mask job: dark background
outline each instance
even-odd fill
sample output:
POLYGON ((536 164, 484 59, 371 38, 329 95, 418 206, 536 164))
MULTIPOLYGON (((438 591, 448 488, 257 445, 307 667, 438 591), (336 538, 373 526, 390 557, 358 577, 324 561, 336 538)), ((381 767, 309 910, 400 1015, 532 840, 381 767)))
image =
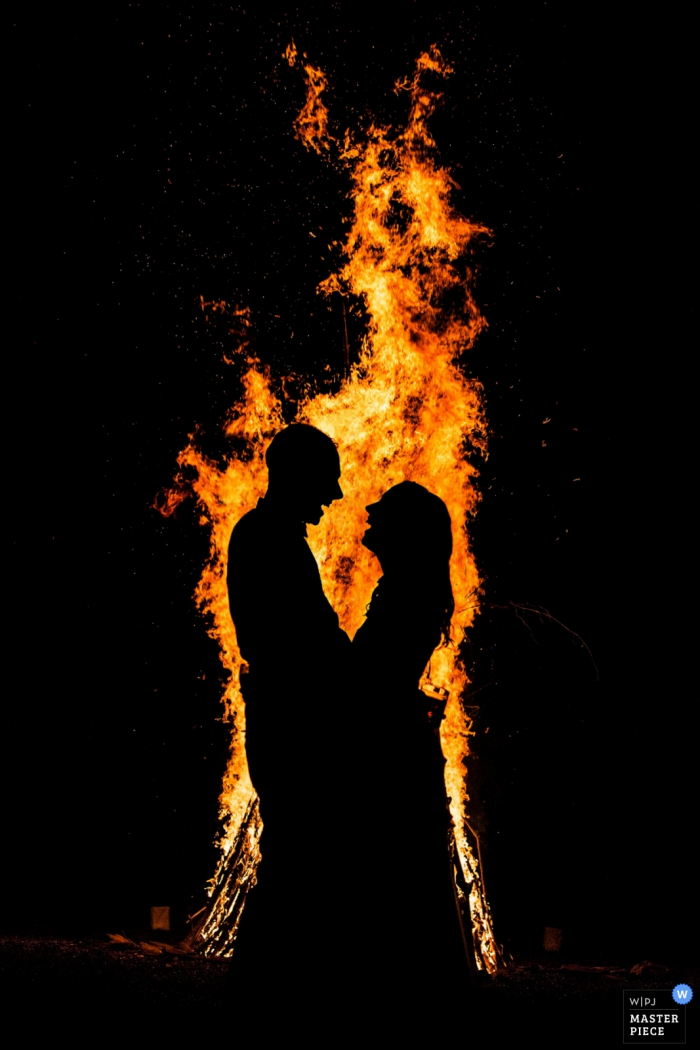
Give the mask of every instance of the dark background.
MULTIPOLYGON (((150 904, 169 904, 179 929, 214 868, 218 793, 227 750, 217 654, 191 599, 208 547, 191 499, 167 522, 150 507, 195 426, 212 456, 226 452, 219 428, 238 391, 236 368, 224 364, 225 331, 205 323, 198 296, 251 307, 257 353, 280 374, 292 368, 312 379, 338 373, 342 360, 340 305, 317 297, 315 287, 339 262, 325 246, 342 235, 350 212, 345 174, 304 151, 291 132, 304 97, 303 80, 280 57, 291 37, 329 77, 327 100, 336 129, 405 119, 406 99, 390 89, 433 41, 456 68, 432 126, 444 161, 456 174, 458 207, 494 230, 493 245, 480 250, 477 296, 491 325, 464 365, 484 383, 492 435, 473 543, 487 583, 486 606, 472 634, 472 702, 480 707, 470 783, 498 939, 513 949, 537 948, 545 925, 560 926, 571 951, 676 956, 686 950, 690 739, 687 490, 693 477, 683 462, 690 388, 689 25, 671 7, 654 26, 585 5, 475 5, 461 12, 421 0, 395 9, 324 3, 267 15, 252 7, 107 4, 87 17, 77 8, 18 16, 8 56, 15 70, 5 117, 13 186, 4 199, 10 233, 6 418, 8 613, 4 751, 3 924, 14 930, 113 930, 146 923, 150 904), (548 619, 514 611, 509 602, 544 607, 590 647, 548 619)), ((351 343, 357 348, 362 322, 351 318, 351 343)))

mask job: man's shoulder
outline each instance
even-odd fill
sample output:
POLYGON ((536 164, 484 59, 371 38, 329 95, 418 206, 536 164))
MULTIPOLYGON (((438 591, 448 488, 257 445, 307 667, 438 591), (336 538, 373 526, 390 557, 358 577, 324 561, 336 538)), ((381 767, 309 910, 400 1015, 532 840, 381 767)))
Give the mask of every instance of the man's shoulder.
POLYGON ((262 517, 258 507, 254 507, 243 515, 234 526, 232 536, 247 535, 248 533, 258 531, 262 523, 261 519, 262 517))
POLYGON ((235 550, 248 548, 264 541, 267 532, 265 518, 260 512, 259 508, 255 507, 241 517, 232 530, 229 549, 235 550))

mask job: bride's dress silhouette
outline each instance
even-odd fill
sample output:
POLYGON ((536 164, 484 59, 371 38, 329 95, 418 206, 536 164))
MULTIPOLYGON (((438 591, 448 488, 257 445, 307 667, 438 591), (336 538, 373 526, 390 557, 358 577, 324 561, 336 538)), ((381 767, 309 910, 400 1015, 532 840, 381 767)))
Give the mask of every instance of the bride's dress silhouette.
POLYGON ((356 903, 358 950, 366 991, 407 1019, 425 1009, 432 1009, 468 985, 469 976, 463 938, 452 887, 448 849, 449 818, 444 787, 444 764, 436 728, 429 717, 430 702, 417 686, 434 649, 447 638, 454 605, 449 573, 452 539, 450 516, 444 502, 416 483, 404 482, 388 490, 377 503, 368 506, 368 528, 362 543, 378 557, 383 573, 352 646, 358 694, 366 698, 363 768, 359 769, 355 811, 357 839, 364 844, 356 903))

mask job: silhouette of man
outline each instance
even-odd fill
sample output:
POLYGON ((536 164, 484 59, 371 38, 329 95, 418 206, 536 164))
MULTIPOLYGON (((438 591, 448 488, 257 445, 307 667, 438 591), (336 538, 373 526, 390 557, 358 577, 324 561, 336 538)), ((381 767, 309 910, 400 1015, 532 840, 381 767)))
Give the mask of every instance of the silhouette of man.
POLYGON ((263 825, 258 883, 246 903, 236 953, 248 972, 255 971, 257 983, 284 980, 303 939, 306 951, 321 940, 327 927, 332 878, 324 866, 332 868, 333 721, 351 645, 323 591, 318 566, 306 540, 306 523, 318 524, 327 506, 341 497, 339 455, 331 439, 313 426, 295 423, 275 435, 266 454, 269 481, 267 494, 235 526, 230 541, 227 579, 230 608, 240 650, 249 669, 240 676, 246 708, 246 749, 251 779, 259 795, 263 825))

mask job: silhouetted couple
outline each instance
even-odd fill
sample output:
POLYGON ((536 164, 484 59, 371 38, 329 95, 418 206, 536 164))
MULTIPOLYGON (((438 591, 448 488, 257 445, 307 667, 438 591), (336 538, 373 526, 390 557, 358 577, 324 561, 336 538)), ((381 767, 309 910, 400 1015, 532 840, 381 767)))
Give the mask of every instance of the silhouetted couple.
POLYGON ((271 1010, 284 992, 308 997, 305 1008, 313 1013, 317 996, 392 1017, 398 1011, 405 1021, 441 1011, 469 977, 451 881, 443 761, 435 726, 428 719, 428 701, 417 685, 435 647, 447 638, 454 605, 449 574, 452 540, 450 516, 443 501, 410 481, 392 487, 371 507, 363 544, 377 556, 383 573, 352 645, 324 593, 317 563, 306 542, 306 524, 318 524, 327 505, 342 497, 340 460, 333 441, 312 426, 295 424, 277 434, 267 450, 268 492, 234 527, 229 548, 228 583, 230 606, 241 654, 249 669, 240 677, 246 708, 246 749, 252 782, 260 797, 263 828, 258 883, 249 896, 234 954, 233 975, 264 1011, 266 996, 271 1010))

